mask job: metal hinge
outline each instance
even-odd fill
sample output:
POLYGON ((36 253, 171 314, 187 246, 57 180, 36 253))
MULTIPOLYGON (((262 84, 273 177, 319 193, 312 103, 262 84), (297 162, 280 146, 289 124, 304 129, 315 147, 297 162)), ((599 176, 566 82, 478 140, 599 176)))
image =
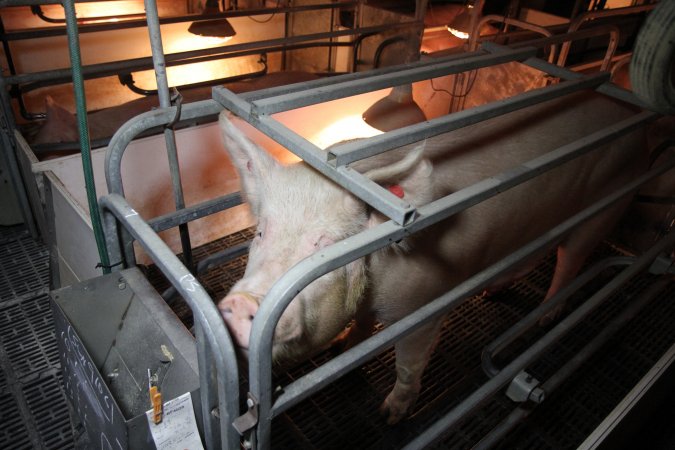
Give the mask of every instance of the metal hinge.
POLYGON ((246 432, 254 428, 258 423, 258 403, 254 396, 249 392, 247 395, 247 403, 248 411, 244 414, 238 417, 234 420, 232 425, 239 434, 243 436, 246 432))

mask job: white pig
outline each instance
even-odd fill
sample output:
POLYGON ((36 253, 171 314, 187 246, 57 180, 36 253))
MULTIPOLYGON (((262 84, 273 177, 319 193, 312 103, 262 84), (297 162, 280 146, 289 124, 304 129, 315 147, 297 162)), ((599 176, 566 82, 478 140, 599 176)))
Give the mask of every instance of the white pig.
MULTIPOLYGON (((387 325, 395 322, 511 252, 646 169, 642 133, 633 133, 602 149, 501 194, 405 240, 402 244, 387 248, 349 264, 314 281, 295 297, 280 319, 275 332, 272 358, 277 362, 295 360, 323 348, 341 332, 352 318, 356 318, 355 332, 366 336, 375 320, 387 325)), ((236 344, 247 350, 252 320, 273 283, 293 265, 320 249, 384 221, 365 204, 303 163, 282 166, 242 135, 225 111, 220 116, 224 144, 239 173, 245 195, 258 222, 245 274, 218 305, 236 344)), ((405 200, 419 206, 501 172, 630 115, 632 109, 589 91, 555 100, 428 140, 425 145, 399 150, 354 164, 354 168, 383 184, 401 185, 405 200)), ((392 424, 405 417, 419 394, 421 376, 433 347, 442 318, 395 343, 397 382, 380 409, 392 424)), ((547 298, 571 281, 595 244, 608 232, 625 207, 628 198, 578 228, 558 244, 558 262, 547 298)))

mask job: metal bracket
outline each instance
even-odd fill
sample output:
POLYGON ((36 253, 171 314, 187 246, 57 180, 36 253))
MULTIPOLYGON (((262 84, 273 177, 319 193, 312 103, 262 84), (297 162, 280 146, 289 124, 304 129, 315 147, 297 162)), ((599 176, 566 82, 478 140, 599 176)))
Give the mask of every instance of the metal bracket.
POLYGON ((247 401, 248 411, 243 415, 238 417, 234 420, 232 425, 239 434, 243 436, 245 433, 255 427, 258 423, 258 403, 254 396, 249 392, 247 395, 247 401))
POLYGON ((652 264, 648 269, 649 273, 657 275, 671 274, 675 274, 675 261, 668 257, 662 254, 655 259, 652 264))
POLYGON ((530 400, 536 403, 541 403, 545 398, 545 394, 544 390, 538 387, 541 382, 525 371, 521 371, 511 382, 507 389, 506 394, 513 401, 520 403, 530 400))

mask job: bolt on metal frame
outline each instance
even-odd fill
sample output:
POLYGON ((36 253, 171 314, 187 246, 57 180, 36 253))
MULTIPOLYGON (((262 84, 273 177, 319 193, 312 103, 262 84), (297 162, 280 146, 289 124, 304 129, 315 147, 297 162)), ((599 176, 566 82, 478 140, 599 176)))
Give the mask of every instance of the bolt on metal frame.
MULTIPOLYGON (((599 91, 642 106, 631 94, 606 84, 603 76, 585 77, 535 58, 532 48, 521 51, 493 45, 487 45, 476 53, 374 72, 376 81, 369 85, 371 74, 352 74, 332 79, 330 85, 324 80, 266 90, 238 96, 222 88, 214 88, 214 100, 185 105, 182 112, 185 118, 217 113, 225 106, 288 148, 325 175, 334 180, 392 219, 325 249, 294 266, 275 284, 262 303, 253 325, 249 361, 249 387, 251 402, 260 418, 252 435, 252 444, 266 449, 270 445, 271 419, 379 352, 407 333, 411 332, 432 318, 457 306, 469 295, 480 289, 515 264, 549 245, 582 221, 588 219, 640 185, 672 167, 655 169, 571 218, 503 260, 476 275, 414 313, 285 387, 273 403, 272 396, 270 355, 274 330, 283 311, 299 291, 320 276, 431 225, 638 128, 658 117, 657 113, 643 112, 553 151, 493 178, 488 179, 416 209, 394 198, 386 191, 346 166, 345 160, 367 157, 366 145, 374 140, 380 147, 377 153, 445 132, 440 122, 429 121, 386 134, 382 137, 365 139, 363 145, 351 150, 332 157, 271 118, 268 113, 278 109, 274 99, 280 96, 286 109, 352 95, 355 88, 362 92, 488 65, 486 60, 497 61, 517 60, 566 80, 558 86, 545 88, 552 97, 593 86, 599 91), (412 67, 418 69, 399 74, 412 67)), ((202 297, 203 288, 185 270, 147 224, 116 194, 101 198, 110 248, 116 248, 118 222, 143 245, 192 307, 199 319, 197 346, 203 357, 199 360, 206 365, 210 351, 216 355, 221 438, 231 444, 233 414, 223 415, 224 407, 239 408, 234 394, 228 395, 222 385, 231 382, 236 370, 231 340, 213 303, 208 304, 202 297)), ((115 134, 106 158, 107 182, 122 194, 120 164, 125 145, 145 127, 166 124, 172 119, 176 107, 165 107, 142 115, 126 124, 115 134)), ((546 100, 544 92, 534 91, 480 110, 466 113, 466 124, 456 123, 455 128, 546 100)), ((471 409, 470 405, 443 417, 422 439, 411 442, 410 448, 415 448, 438 437, 450 422, 458 420, 471 409)), ((202 396, 204 403, 212 402, 216 390, 203 374, 207 393, 202 396)), ((482 392, 471 397, 479 403, 492 393, 482 392)), ((214 442, 214 430, 206 429, 208 446, 214 442)), ((555 37, 537 41, 542 45, 549 45, 555 37)), ((510 378, 503 374, 495 383, 507 382, 510 378)), ((128 241, 121 251, 130 252, 128 241)), ((195 210, 203 212, 207 209, 197 205, 195 210)), ((202 404, 204 411, 210 413, 209 406, 202 404)), ((653 250, 644 258, 655 257, 653 250)), ((115 254, 121 258, 119 247, 115 254)))

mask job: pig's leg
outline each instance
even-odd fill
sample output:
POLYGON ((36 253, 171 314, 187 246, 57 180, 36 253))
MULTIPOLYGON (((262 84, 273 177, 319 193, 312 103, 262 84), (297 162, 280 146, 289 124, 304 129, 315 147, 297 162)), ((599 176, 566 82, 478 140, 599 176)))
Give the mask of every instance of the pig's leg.
POLYGON ((380 408, 380 412, 387 416, 387 423, 391 425, 396 423, 405 418, 417 399, 420 390, 422 374, 429 360, 430 355, 435 346, 443 318, 442 318, 424 326, 423 327, 397 342, 395 346, 396 360, 396 370, 397 378, 393 389, 384 401, 380 408))
MULTIPOLYGON (((603 236, 607 235, 609 230, 614 226, 630 201, 630 197, 620 201, 614 206, 582 225, 576 230, 557 248, 557 260, 553 278, 544 301, 547 301, 568 284, 576 277, 583 265, 603 236)), ((565 307, 563 302, 540 319, 540 325, 546 325, 557 318, 565 307)))

